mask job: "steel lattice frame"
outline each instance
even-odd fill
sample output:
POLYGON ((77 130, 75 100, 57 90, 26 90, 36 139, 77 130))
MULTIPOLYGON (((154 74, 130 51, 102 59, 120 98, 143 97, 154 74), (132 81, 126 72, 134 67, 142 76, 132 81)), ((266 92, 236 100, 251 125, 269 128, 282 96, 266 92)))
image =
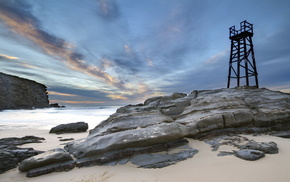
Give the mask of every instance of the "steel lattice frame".
POLYGON ((227 87, 228 89, 230 86, 231 77, 237 79, 237 87, 239 87, 241 83, 241 79, 245 79, 245 82, 246 86, 250 86, 250 78, 248 77, 252 77, 256 78, 254 80, 255 84, 251 86, 255 86, 258 88, 259 87, 258 82, 258 75, 256 67, 254 52, 252 40, 253 34, 253 24, 248 23, 246 20, 240 23, 240 30, 235 30, 235 26, 230 27, 229 30, 229 37, 231 41, 231 48, 229 66, 228 82, 227 87))

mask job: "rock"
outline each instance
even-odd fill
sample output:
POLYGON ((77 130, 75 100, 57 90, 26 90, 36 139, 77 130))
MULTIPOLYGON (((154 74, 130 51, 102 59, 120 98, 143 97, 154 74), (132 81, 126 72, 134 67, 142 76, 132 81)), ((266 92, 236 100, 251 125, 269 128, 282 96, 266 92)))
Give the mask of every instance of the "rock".
POLYGON ((183 111, 185 107, 190 105, 189 99, 185 97, 187 96, 187 94, 179 93, 174 93, 170 96, 166 96, 161 98, 158 106, 159 110, 165 115, 171 116, 175 116, 181 114, 183 111))
POLYGON ((60 141, 70 141, 75 139, 73 138, 67 138, 63 139, 58 140, 60 141))
POLYGON ((6 172, 6 171, 11 169, 17 167, 17 164, 25 159, 26 159, 39 154, 44 152, 36 150, 32 148, 20 148, 16 146, 21 145, 29 143, 39 143, 43 140, 46 140, 43 138, 32 136, 26 136, 21 138, 14 137, 4 138, 0 139, 0 173, 6 172))
POLYGON ((15 148, 7 150, 5 151, 9 151, 12 155, 13 153, 14 157, 18 159, 18 162, 20 162, 26 159, 39 154, 43 153, 43 151, 34 150, 33 148, 21 148, 15 147, 15 148))
POLYGON ((222 151, 220 151, 217 156, 223 156, 234 155, 234 152, 222 151))
POLYGON ((185 139, 180 139, 182 140, 178 140, 159 144, 148 146, 142 147, 138 147, 122 149, 104 153, 104 154, 100 155, 96 155, 88 157, 82 158, 76 160, 76 166, 79 167, 89 166, 98 165, 115 165, 118 163, 122 163, 126 162, 129 158, 136 155, 160 152, 163 151, 167 151, 177 147, 183 146, 187 144, 189 142, 185 139))
POLYGON ((18 161, 18 159, 11 153, 6 151, 0 150, 0 174, 5 172, 16 167, 17 167, 18 161))
POLYGON ((19 145, 21 145, 29 143, 41 143, 43 139, 44 140, 46 139, 44 138, 33 136, 26 136, 24 137, 19 138, 15 137, 11 137, 5 138, 0 139, 0 148, 9 148, 9 146, 14 146, 12 147, 19 145))
POLYGON ((259 159, 265 157, 265 155, 262 151, 256 150, 246 149, 242 149, 238 151, 234 151, 234 155, 237 157, 245 160, 254 161, 259 159))
POLYGON ((256 160, 255 158, 259 159, 260 155, 263 156, 261 153, 266 154, 276 154, 280 151, 279 150, 276 143, 274 142, 257 142, 253 140, 249 140, 247 137, 238 135, 231 135, 229 136, 225 135, 221 135, 223 136, 219 136, 211 138, 204 139, 203 141, 211 145, 212 151, 216 151, 218 150, 220 146, 225 145, 231 146, 240 149, 240 152, 234 151, 235 152, 229 151, 219 151, 218 156, 221 156, 234 155, 238 157, 242 158, 246 160, 256 160), (253 153, 256 151, 261 152, 259 153, 253 153), (242 144, 240 143, 244 143, 247 142, 246 144, 242 144))
POLYGON ((37 168, 49 165, 56 163, 66 162, 69 161, 73 161, 73 159, 70 154, 65 151, 65 150, 59 148, 57 149, 50 150, 46 152, 29 158, 22 161, 19 165, 18 169, 22 172, 37 168))
MULTIPOLYGON (((123 151, 130 151, 135 154, 132 149, 152 146, 181 139, 185 137, 202 138, 231 133, 252 133, 265 132, 275 130, 284 130, 290 127, 290 95, 265 89, 243 88, 236 88, 234 89, 228 89, 206 90, 194 91, 188 95, 180 93, 175 93, 169 96, 155 97, 145 100, 144 104, 133 105, 129 105, 120 108, 106 120, 102 122, 92 130, 87 138, 71 142, 65 146, 66 150, 77 158, 82 166, 104 163, 110 163, 111 156, 104 161, 99 157, 111 153, 124 155, 123 151), (90 159, 95 162, 89 162, 90 159)), ((238 145, 238 143, 231 141, 224 141, 224 144, 229 144, 238 145)), ((217 150, 219 145, 216 145, 217 150)))
POLYGON ((140 128, 132 130, 127 130, 99 136, 98 133, 90 134, 87 138, 72 142, 71 142, 65 146, 65 149, 72 154, 77 158, 89 157, 96 155, 100 155, 106 152, 118 150, 127 148, 144 147, 163 143, 172 141, 177 140, 183 137, 180 132, 178 125, 175 123, 163 123, 161 124, 149 126, 145 128, 140 128))
POLYGON ((59 172, 72 170, 75 166, 75 162, 72 160, 69 161, 57 163, 52 164, 37 168, 32 169, 28 171, 26 177, 35 177, 46 174, 53 172, 59 172))
POLYGON ((54 108, 64 108, 66 106, 61 106, 57 103, 53 103, 49 104, 49 107, 54 108))
POLYGON ((238 148, 241 149, 248 149, 257 150, 261 151, 266 154, 276 154, 280 151, 279 150, 276 143, 274 142, 261 142, 261 143, 253 141, 248 142, 247 144, 243 145, 239 145, 238 148))
POLYGON ((48 132, 50 133, 54 133, 58 134, 65 133, 71 133, 86 132, 88 128, 88 124, 84 122, 78 122, 76 123, 62 124, 54 127, 48 132))
POLYGON ((103 135, 120 132, 134 129, 138 129, 145 128, 149 126, 156 125, 163 123, 171 123, 175 121, 172 118, 165 116, 158 111, 146 111, 142 112, 138 111, 136 113, 128 114, 124 113, 124 114, 117 113, 113 115, 112 115, 106 120, 98 125, 97 127, 90 131, 90 135, 103 135), (125 123, 124 121, 125 118, 125 123))
POLYGON ((161 168, 166 167, 170 165, 176 164, 178 162, 191 158, 197 153, 198 153, 198 150, 193 149, 189 147, 185 150, 183 150, 177 153, 155 154, 143 154, 134 156, 130 161, 134 164, 141 168, 161 168))
POLYGON ((279 131, 277 132, 272 132, 271 135, 273 136, 285 138, 290 138, 290 131, 279 131))
POLYGON ((26 109, 41 108, 45 108, 49 107, 49 104, 47 92, 47 87, 44 85, 31 80, 26 79, 15 76, 5 74, 0 72, 0 110, 9 109, 26 109))

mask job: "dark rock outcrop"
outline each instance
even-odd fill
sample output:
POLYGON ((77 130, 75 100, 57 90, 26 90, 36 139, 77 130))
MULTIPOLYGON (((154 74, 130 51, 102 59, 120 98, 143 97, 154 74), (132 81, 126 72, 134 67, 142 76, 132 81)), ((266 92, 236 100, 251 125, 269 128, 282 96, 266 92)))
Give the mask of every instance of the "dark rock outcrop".
POLYGON ((143 154, 154 153, 164 151, 168 151, 174 148, 182 146, 187 144, 189 142, 185 139, 181 139, 181 140, 172 141, 145 147, 137 147, 122 149, 104 153, 103 155, 97 155, 89 157, 78 159, 76 161, 76 165, 77 167, 81 167, 97 165, 105 165, 109 163, 116 163, 114 164, 121 163, 119 162, 124 160, 122 159, 128 159, 128 160, 133 156, 143 154))
POLYGON ((93 156, 98 156, 108 152, 129 148, 149 146, 180 139, 186 137, 201 138, 228 133, 253 133, 277 130, 284 130, 290 127, 290 95, 264 89, 240 88, 236 89, 225 89, 194 91, 190 95, 175 93, 170 96, 156 97, 148 99, 142 104, 126 106, 118 109, 116 113, 112 115, 92 130, 87 138, 69 143, 64 148, 77 158, 83 158, 93 156))
POLYGON ((290 138, 290 131, 278 131, 274 132, 269 133, 273 136, 275 136, 285 138, 290 138))
POLYGON ((239 149, 239 151, 233 150, 235 151, 220 151, 217 156, 221 156, 234 155, 242 159, 249 160, 257 160, 265 156, 265 154, 276 154, 280 151, 279 150, 276 143, 274 142, 257 142, 253 140, 249 140, 247 137, 238 135, 232 135, 230 136, 224 135, 220 136, 206 139, 204 139, 205 142, 211 145, 212 151, 216 151, 218 150, 220 146, 226 145, 234 147, 238 149, 239 149), (241 144, 244 143, 246 144, 241 144))
POLYGON ((258 150, 264 153, 265 154, 276 154, 280 151, 279 150, 276 143, 274 142, 262 142, 260 143, 255 141, 251 141, 249 142, 244 145, 238 145, 238 148, 241 149, 247 149, 258 150))
POLYGON ((4 138, 0 139, 0 147, 3 148, 7 148, 14 147, 18 145, 21 145, 31 143, 42 143, 43 140, 45 140, 45 138, 33 136, 27 136, 19 138, 17 137, 12 137, 4 138))
POLYGON ((198 150, 192 148, 187 146, 187 148, 176 153, 156 154, 143 154, 135 156, 130 159, 131 162, 141 168, 162 168, 171 165, 175 164, 180 161, 187 160, 185 159, 192 158, 197 152, 198 154, 198 150))
POLYGON ((37 168, 32 169, 27 172, 26 177, 35 177, 46 174, 54 172, 59 172, 72 170, 75 166, 75 162, 72 160, 69 161, 56 163, 52 164, 37 168))
POLYGON ((0 174, 16 167, 18 163, 18 159, 11 153, 3 150, 0 150, 0 174))
POLYGON ((70 154, 69 154, 65 151, 63 149, 57 148, 38 155, 32 157, 24 160, 20 163, 18 169, 23 172, 28 171, 26 176, 29 177, 34 177, 53 172, 68 171, 74 168, 75 166, 75 162, 71 156, 70 154))
POLYGON ((45 138, 41 138, 32 136, 25 136, 27 137, 17 138, 16 137, 4 138, 0 139, 0 174, 6 171, 14 168, 17 167, 17 164, 22 161, 33 156, 34 156, 44 152, 36 150, 32 148, 21 148, 17 147, 17 146, 29 143, 40 143, 45 138))
POLYGON ((51 164, 65 162, 73 160, 69 153, 68 153, 62 149, 58 148, 56 149, 50 150, 46 152, 29 158, 22 161, 19 165, 18 169, 22 172, 37 168, 49 165, 51 164))
POLYGON ((50 133, 54 133, 58 134, 65 133, 71 133, 86 132, 88 128, 88 124, 84 122, 78 122, 76 123, 62 124, 54 127, 48 132, 50 133))
POLYGON ((49 107, 48 95, 47 94, 47 89, 45 85, 38 83, 34 81, 22 78, 15 76, 5 74, 0 72, 0 110, 9 109, 26 109, 41 108, 45 108, 49 107))
MULTIPOLYGON (((245 88, 208 90, 194 91, 188 95, 180 93, 175 93, 169 96, 149 98, 142 104, 125 106, 118 109, 114 114, 94 128, 86 138, 68 143, 64 149, 76 158, 76 166, 79 167, 95 165, 115 164, 134 159, 134 156, 144 154, 146 160, 150 161, 150 158, 157 158, 154 152, 166 151, 172 146, 177 147, 184 138, 189 137, 200 139, 204 139, 225 134, 246 133, 257 133, 290 130, 290 95, 265 89, 245 88)), ((241 137, 237 137, 224 142, 228 144, 232 144, 236 147, 240 146, 246 148, 233 152, 234 155, 253 160, 265 155, 261 150, 267 148, 272 153, 278 151, 274 144, 268 145, 270 143, 258 143, 254 145, 258 150, 251 149, 239 143, 239 140, 247 141, 241 137)), ((173 161, 164 161, 160 166, 165 166, 173 161)), ((182 160, 183 153, 175 155, 179 157, 176 161, 182 160)), ((148 166, 156 167, 159 160, 155 160, 154 164, 148 166)), ((219 143, 216 143, 215 147, 219 148, 219 143)), ((249 142, 247 146, 253 146, 249 142)), ((169 158, 165 154, 164 159, 169 158)))
POLYGON ((49 104, 49 107, 54 108, 64 108, 66 106, 61 106, 57 103, 53 103, 49 104))
POLYGON ((242 149, 238 151, 234 151, 234 155, 237 156, 237 157, 245 160, 254 161, 259 159, 265 157, 265 155, 262 151, 249 149, 242 149))

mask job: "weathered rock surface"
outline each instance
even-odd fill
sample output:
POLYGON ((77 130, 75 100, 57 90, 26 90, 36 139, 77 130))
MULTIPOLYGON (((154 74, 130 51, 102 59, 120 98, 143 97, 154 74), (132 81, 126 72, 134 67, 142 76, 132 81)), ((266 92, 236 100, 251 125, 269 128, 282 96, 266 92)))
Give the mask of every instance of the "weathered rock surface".
POLYGON ((49 132, 50 133, 54 133, 58 134, 65 133, 71 133, 86 132, 88 128, 88 124, 84 122, 77 122, 77 123, 61 124, 52 128, 49 132))
POLYGON ((285 138, 290 138, 290 131, 275 131, 277 132, 272 132, 271 135, 274 136, 285 138))
POLYGON ((21 145, 29 143, 40 143, 44 140, 46 139, 44 138, 33 136, 26 136, 24 137, 19 138, 17 137, 12 137, 4 138, 0 139, 0 148, 7 148, 14 147, 18 145, 21 145))
POLYGON ((238 151, 234 151, 234 155, 237 156, 237 157, 245 160, 254 161, 259 159, 265 157, 265 155, 262 151, 249 149, 242 149, 238 151))
POLYGON ((18 163, 18 159, 11 153, 6 151, 0 150, 0 174, 4 172, 14 168, 16 167, 18 163))
MULTIPOLYGON (((118 109, 114 114, 94 128, 86 138, 68 143, 64 149, 76 158, 76 166, 79 167, 95 165, 114 164, 134 159, 134 156, 142 154, 149 161, 154 159, 155 163, 148 165, 152 167, 159 167, 157 166, 159 156, 151 153, 162 151, 167 151, 170 146, 179 146, 180 141, 187 137, 200 139, 232 133, 257 133, 290 130, 290 95, 265 89, 241 88, 235 89, 223 89, 194 91, 188 95, 180 93, 175 93, 169 96, 149 98, 142 104, 125 106, 118 109)), ((235 155, 248 160, 256 159, 264 155, 263 151, 248 149, 243 149, 236 151, 235 155)), ((257 143, 258 149, 266 148, 273 152, 271 147, 266 144, 257 143)), ((171 165, 172 161, 166 161, 167 155, 165 155, 161 166, 171 165)), ((237 147, 243 144, 230 140, 225 142, 229 144, 233 143, 237 147)), ((183 153, 174 155, 181 161, 183 157, 183 153)), ((145 163, 138 166, 147 166, 145 163)), ((240 140, 239 137, 232 140, 240 140)))
POLYGON ((66 162, 69 161, 73 161, 73 159, 70 154, 65 151, 65 150, 58 148, 56 149, 50 150, 46 152, 29 158, 22 161, 19 165, 18 169, 22 172, 37 168, 43 167, 49 165, 56 163, 66 162))
POLYGON ((274 142, 262 142, 260 143, 255 141, 251 141, 249 142, 244 145, 239 145, 238 148, 241 149, 247 149, 258 150, 264 153, 265 154, 276 154, 280 151, 279 150, 276 143, 274 142))
POLYGON ((108 165, 106 164, 113 165, 119 163, 123 163, 125 158, 125 161, 127 161, 133 156, 143 154, 154 153, 164 151, 168 151, 174 148, 186 145, 189 142, 185 139, 179 139, 181 140, 172 141, 145 147, 136 147, 123 149, 107 152, 101 155, 97 155, 89 157, 82 158, 76 160, 76 166, 79 167, 89 166, 98 165, 108 165))
POLYGON ((19 138, 15 137, 5 138, 0 139, 0 173, 2 173, 6 171, 14 168, 17 167, 17 164, 25 159, 26 159, 44 152, 36 150, 32 148, 21 148, 17 147, 17 146, 29 143, 40 143, 45 138, 41 138, 33 136, 24 136, 26 137, 19 138))
POLYGON ((195 149, 193 149, 189 147, 186 149, 176 153, 156 154, 143 154, 134 156, 130 161, 134 164, 141 168, 162 168, 171 165, 175 164, 180 161, 187 160, 185 159, 192 158, 198 151, 195 149))
POLYGON ((34 81, 10 75, 5 74, 0 72, 0 110, 9 109, 24 109, 41 108, 45 108, 49 107, 48 95, 47 94, 47 89, 45 85, 38 83, 34 81))
POLYGON ((239 88, 237 89, 225 89, 194 91, 188 95, 179 93, 175 93, 169 96, 149 98, 143 104, 131 105, 120 108, 112 115, 92 130, 87 138, 69 143, 64 148, 77 158, 81 158, 102 155, 107 152, 128 148, 141 147, 154 145, 187 137, 201 138, 226 133, 251 133, 290 129, 290 95, 265 89, 239 88))
POLYGON ((240 149, 240 151, 219 151, 218 156, 221 156, 234 155, 242 159, 249 160, 257 160, 265 156, 265 154, 276 154, 280 151, 279 150, 276 143, 274 142, 257 142, 253 140, 249 140, 247 137, 238 135, 233 135, 229 136, 225 135, 221 135, 223 136, 220 136, 204 139, 205 142, 211 145, 212 151, 218 151, 219 147, 225 145, 231 146, 235 148, 240 149), (257 155, 255 152, 257 152, 258 151, 257 155), (260 154, 263 153, 264 155, 260 154))
POLYGON ((26 177, 35 177, 46 174, 54 172, 59 172, 72 170, 75 166, 75 162, 72 160, 69 161, 56 163, 55 163, 41 167, 32 169, 28 171, 26 177))

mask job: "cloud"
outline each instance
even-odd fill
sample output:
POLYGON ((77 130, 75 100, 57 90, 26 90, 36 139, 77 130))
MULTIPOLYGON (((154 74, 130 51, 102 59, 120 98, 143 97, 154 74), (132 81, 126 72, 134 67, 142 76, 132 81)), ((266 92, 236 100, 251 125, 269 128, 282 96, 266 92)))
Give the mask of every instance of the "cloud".
POLYGON ((278 90, 285 93, 290 93, 290 88, 288 89, 287 89, 278 90))
POLYGON ((3 59, 16 60, 20 58, 16 57, 3 54, 0 54, 0 59, 1 59, 5 58, 3 59))
POLYGON ((72 94, 62 93, 53 91, 49 91, 48 94, 51 95, 65 96, 70 97, 74 97, 78 95, 72 94))
MULTIPOLYGON (((31 14, 26 10, 29 8, 24 9, 14 8, 19 6, 16 5, 11 7, 11 3, 6 4, 2 3, 0 14, 0 19, 5 22, 6 25, 11 28, 11 30, 18 34, 23 36, 32 41, 37 45, 41 47, 45 53, 58 59, 64 62, 69 68, 96 78, 99 80, 120 90, 131 92, 131 89, 126 86, 125 80, 120 80, 124 77, 115 72, 118 76, 113 76, 99 67, 94 65, 88 64, 85 60, 85 56, 75 51, 76 48, 72 44, 45 31, 41 30, 41 26, 37 19, 31 14)), ((111 1, 99 1, 102 12, 104 16, 108 16, 113 11, 117 11, 115 6, 113 5, 111 1)), ((126 64, 129 62, 118 60, 116 58, 115 62, 119 63, 118 65, 126 64)), ((107 67, 105 68, 110 68, 111 64, 106 64, 102 65, 107 67)), ((112 97, 115 99, 116 97, 112 97)), ((110 96, 111 94, 107 95, 110 96)))

